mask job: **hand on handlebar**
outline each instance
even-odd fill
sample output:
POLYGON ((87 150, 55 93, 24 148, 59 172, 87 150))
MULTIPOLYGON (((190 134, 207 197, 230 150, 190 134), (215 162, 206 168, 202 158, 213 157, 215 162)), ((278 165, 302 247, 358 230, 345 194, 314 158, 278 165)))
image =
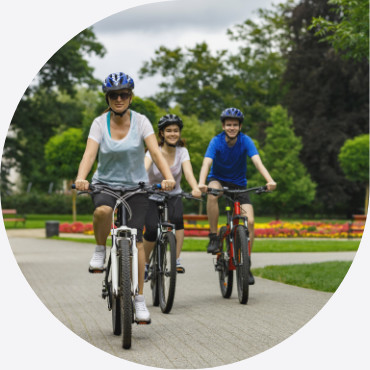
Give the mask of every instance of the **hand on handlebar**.
POLYGON ((198 186, 199 190, 203 193, 207 193, 208 187, 206 184, 198 184, 198 186))
POLYGON ((173 190, 176 184, 175 180, 164 180, 161 182, 161 186, 162 190, 169 191, 173 190))
POLYGON ((201 190, 198 188, 194 188, 196 189, 193 189, 191 193, 193 197, 198 198, 198 199, 201 198, 202 194, 201 190))
POLYGON ((75 186, 76 190, 81 191, 88 191, 89 189, 89 182, 87 180, 77 179, 75 181, 75 186))
POLYGON ((277 184, 273 181, 272 181, 270 182, 269 182, 266 184, 267 188, 268 191, 272 191, 276 189, 277 184))

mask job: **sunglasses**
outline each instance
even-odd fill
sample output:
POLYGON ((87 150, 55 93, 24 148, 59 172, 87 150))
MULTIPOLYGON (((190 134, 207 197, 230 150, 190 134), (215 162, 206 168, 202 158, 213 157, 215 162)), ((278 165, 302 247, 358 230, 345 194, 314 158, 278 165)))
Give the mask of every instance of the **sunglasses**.
POLYGON ((117 100, 119 96, 122 100, 125 100, 131 97, 131 94, 129 93, 120 93, 112 92, 108 94, 108 97, 113 100, 117 100))

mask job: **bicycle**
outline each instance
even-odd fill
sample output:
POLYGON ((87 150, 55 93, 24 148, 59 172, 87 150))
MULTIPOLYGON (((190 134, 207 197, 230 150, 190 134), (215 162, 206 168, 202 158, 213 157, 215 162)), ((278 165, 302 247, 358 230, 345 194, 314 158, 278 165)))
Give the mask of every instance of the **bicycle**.
POLYGON ((157 203, 159 217, 159 221, 157 227, 157 237, 155 245, 150 257, 148 279, 152 292, 152 296, 153 306, 160 306, 162 312, 168 314, 171 310, 173 305, 175 294, 177 272, 176 267, 176 248, 175 225, 169 222, 168 217, 168 200, 174 197, 183 197, 187 199, 192 199, 201 200, 188 193, 183 192, 171 195, 170 193, 155 191, 148 191, 153 194, 149 196, 149 199, 157 203))
MULTIPOLYGON (((111 232, 112 244, 107 265, 103 272, 106 271, 102 285, 102 298, 107 300, 108 310, 112 312, 112 319, 113 333, 118 336, 122 334, 122 346, 125 350, 131 348, 132 327, 132 323, 143 324, 149 324, 150 322, 141 322, 137 320, 136 321, 134 299, 138 292, 138 251, 136 245, 136 240, 137 230, 127 226, 127 221, 132 217, 132 212, 126 200, 133 195, 140 193, 145 193, 153 187, 147 187, 144 183, 139 183, 137 186, 114 189, 104 185, 88 185, 91 192, 81 191, 77 194, 96 192, 102 192, 111 195, 117 199, 112 218, 112 227, 111 232)), ((89 268, 89 272, 96 272, 94 271, 89 268)), ((73 183, 72 188, 76 188, 73 183)))
POLYGON ((241 304, 247 304, 249 296, 249 284, 250 256, 251 252, 247 217, 241 216, 240 207, 240 202, 235 199, 235 195, 242 193, 253 192, 260 194, 267 191, 267 186, 262 186, 240 190, 231 190, 226 187, 219 189, 209 187, 207 193, 217 196, 221 194, 226 200, 226 207, 225 207, 227 219, 226 224, 220 228, 219 237, 220 247, 214 262, 215 269, 219 274, 219 281, 221 293, 224 298, 230 298, 233 287, 233 273, 235 269, 236 271, 238 299, 241 304))

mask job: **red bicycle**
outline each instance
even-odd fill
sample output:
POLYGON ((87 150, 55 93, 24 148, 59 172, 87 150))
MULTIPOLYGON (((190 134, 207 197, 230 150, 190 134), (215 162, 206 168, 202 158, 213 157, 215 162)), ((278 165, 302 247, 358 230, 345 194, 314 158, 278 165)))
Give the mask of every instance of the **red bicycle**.
POLYGON ((226 209, 227 220, 226 225, 222 226, 219 231, 219 236, 220 246, 214 263, 215 269, 218 273, 221 293, 224 298, 230 298, 233 287, 233 272, 236 271, 238 298, 241 304, 247 304, 249 296, 249 284, 250 256, 251 252, 247 217, 241 215, 240 208, 240 202, 235 199, 238 193, 254 192, 257 194, 267 192, 267 186, 261 186, 252 188, 240 190, 231 190, 226 187, 220 189, 212 188, 208 188, 208 193, 217 196, 221 194, 226 200, 226 209))

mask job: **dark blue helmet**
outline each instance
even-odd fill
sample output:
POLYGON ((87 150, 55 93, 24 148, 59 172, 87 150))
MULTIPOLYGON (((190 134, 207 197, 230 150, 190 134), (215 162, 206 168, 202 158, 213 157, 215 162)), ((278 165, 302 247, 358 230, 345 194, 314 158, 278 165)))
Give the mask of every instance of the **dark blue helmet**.
POLYGON ((222 123, 223 123, 225 119, 229 118, 233 118, 238 119, 240 124, 243 122, 244 118, 243 114, 239 109, 235 108, 226 108, 221 114, 220 118, 222 123))
POLYGON ((102 86, 102 89, 104 93, 109 93, 107 92, 114 91, 124 89, 128 89, 133 90, 134 88, 134 82, 132 78, 128 75, 122 72, 117 72, 119 73, 113 73, 108 76, 105 80, 102 86))

